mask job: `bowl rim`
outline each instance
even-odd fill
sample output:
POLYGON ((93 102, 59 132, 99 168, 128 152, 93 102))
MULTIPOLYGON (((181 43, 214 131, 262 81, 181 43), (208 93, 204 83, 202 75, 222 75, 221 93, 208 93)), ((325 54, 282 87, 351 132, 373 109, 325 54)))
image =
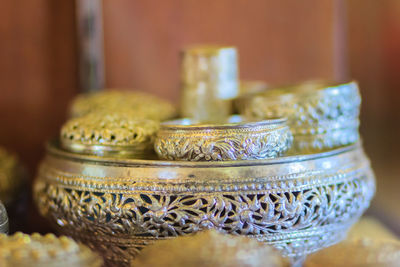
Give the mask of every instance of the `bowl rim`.
POLYGON ((338 91, 341 90, 351 88, 357 88, 359 91, 359 83, 355 80, 348 80, 343 82, 339 82, 326 80, 310 80, 308 81, 291 84, 279 86, 272 86, 264 90, 244 95, 238 98, 240 99, 249 100, 256 98, 266 98, 266 96, 269 100, 286 99, 284 100, 294 99, 318 95, 324 92, 336 92, 338 95, 338 91), (305 90, 298 90, 303 87, 303 86, 308 84, 312 87, 305 90))
POLYGON ((257 129, 260 127, 270 127, 274 128, 285 127, 287 126, 287 117, 282 117, 267 119, 259 121, 255 120, 249 121, 243 116, 238 115, 234 115, 229 117, 228 123, 203 123, 197 124, 193 122, 190 118, 183 118, 162 122, 160 125, 160 130, 165 130, 194 131, 201 131, 224 130, 229 130, 252 129, 257 129))
POLYGON ((312 154, 303 154, 286 156, 269 159, 249 160, 216 161, 206 161, 202 162, 192 161, 178 161, 154 159, 139 159, 117 158, 113 158, 105 156, 100 156, 85 154, 79 154, 67 151, 61 147, 58 139, 52 139, 46 143, 46 151, 48 155, 72 161, 84 162, 101 165, 109 165, 125 167, 175 167, 194 168, 231 167, 253 166, 264 165, 273 165, 309 161, 328 157, 335 156, 360 149, 362 149, 362 142, 361 140, 354 144, 312 154))

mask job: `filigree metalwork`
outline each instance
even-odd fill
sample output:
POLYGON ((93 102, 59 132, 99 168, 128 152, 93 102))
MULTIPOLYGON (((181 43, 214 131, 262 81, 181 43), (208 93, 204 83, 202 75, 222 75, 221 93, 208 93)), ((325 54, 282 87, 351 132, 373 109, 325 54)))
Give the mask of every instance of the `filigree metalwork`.
POLYGON ((84 116, 71 119, 64 124, 61 130, 60 136, 60 140, 62 147, 72 152, 105 155, 109 154, 116 155, 128 156, 139 154, 144 154, 152 152, 155 137, 159 127, 159 122, 145 119, 135 119, 134 113, 125 111, 126 112, 118 111, 110 113, 90 113, 84 116))
POLYGON ((239 108, 240 112, 247 117, 258 119, 264 119, 279 116, 284 116, 288 118, 288 123, 294 136, 294 144, 293 148, 294 152, 299 153, 314 152, 354 143, 359 140, 358 128, 359 126, 359 115, 361 102, 361 98, 356 81, 344 84, 329 84, 318 82, 313 83, 306 83, 278 89, 269 89, 264 92, 246 96, 239 100, 239 108), (352 138, 345 138, 350 134, 352 138))
POLYGON ((183 163, 150 161, 126 161, 122 164, 107 162, 91 162, 80 158, 73 160, 59 156, 49 155, 41 167, 35 187, 35 199, 41 213, 57 225, 62 233, 70 235, 97 250, 111 263, 126 264, 145 246, 159 239, 164 239, 212 228, 228 233, 249 236, 273 245, 289 257, 301 256, 337 242, 344 238, 347 230, 361 215, 368 206, 374 192, 374 178, 367 159, 359 147, 345 151, 308 157, 297 157, 244 163, 205 163, 198 165, 188 162, 183 163), (85 165, 85 174, 81 171, 85 165))
POLYGON ((208 161, 247 160, 274 158, 283 155, 291 146, 293 139, 291 132, 284 119, 280 120, 278 119, 249 123, 227 124, 217 125, 219 124, 202 126, 203 125, 162 125, 155 141, 155 151, 161 158, 173 160, 208 161))

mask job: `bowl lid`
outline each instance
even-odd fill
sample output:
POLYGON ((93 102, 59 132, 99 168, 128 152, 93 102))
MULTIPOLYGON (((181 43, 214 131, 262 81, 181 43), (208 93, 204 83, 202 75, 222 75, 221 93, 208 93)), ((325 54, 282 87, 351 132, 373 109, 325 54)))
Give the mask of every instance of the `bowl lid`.
POLYGON ((104 112, 94 112, 81 117, 71 119, 65 123, 62 127, 60 135, 61 146, 67 150, 75 153, 101 155, 109 155, 129 158, 134 156, 148 153, 152 150, 154 139, 160 124, 156 121, 144 119, 135 119, 135 115, 130 112, 114 112, 110 113, 104 112))
POLYGON ((94 112, 111 112, 124 110, 131 113, 134 117, 139 118, 157 120, 164 120, 173 118, 176 114, 176 110, 174 106, 167 101, 147 93, 134 91, 126 91, 109 90, 105 91, 95 93, 82 94, 75 98, 70 107, 70 117, 79 117, 94 112))

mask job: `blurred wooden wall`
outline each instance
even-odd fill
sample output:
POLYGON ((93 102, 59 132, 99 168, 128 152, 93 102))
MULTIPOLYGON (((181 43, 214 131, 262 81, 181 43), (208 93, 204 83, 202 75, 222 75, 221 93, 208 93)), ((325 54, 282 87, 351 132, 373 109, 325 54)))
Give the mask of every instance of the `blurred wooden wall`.
MULTIPOLYGON (((78 91, 77 60, 77 54, 75 34, 75 10, 74 1, 32 0, 28 1, 0 0, 0 145, 16 153, 28 172, 28 178, 32 180, 36 172, 37 165, 44 153, 44 144, 46 140, 57 135, 59 127, 65 118, 66 105, 78 91)), ((27 232, 38 231, 45 232, 49 231, 45 221, 38 216, 30 197, 30 187, 27 186, 27 195, 28 205, 25 210, 18 211, 14 208, 9 209, 11 229, 27 232)))
POLYGON ((240 54, 240 74, 243 79, 265 80, 271 83, 293 82, 305 79, 324 78, 331 79, 345 77, 345 54, 337 50, 342 48, 339 42, 345 42, 337 26, 340 25, 341 11, 337 8, 342 1, 322 0, 305 0, 301 1, 285 0, 262 0, 242 1, 222 0, 218 1, 208 0, 201 1, 191 0, 141 1, 117 0, 104 2, 106 81, 108 87, 132 87, 156 93, 172 100, 177 100, 179 93, 179 51, 186 45, 206 43, 236 45, 240 54))
POLYGON ((0 106, 0 144, 18 153, 24 164, 28 166, 31 175, 33 174, 38 161, 42 154, 44 141, 57 134, 59 125, 65 118, 66 103, 77 93, 77 55, 75 35, 75 9, 73 1, 31 0, 23 3, 19 1, 1 0, 0 7, 0 106))
POLYGON ((347 2, 348 17, 349 22, 347 31, 349 58, 349 75, 359 81, 363 97, 362 122, 362 130, 367 148, 373 156, 390 159, 400 147, 398 139, 400 135, 400 114, 399 108, 400 102, 400 1, 394 0, 356 0, 347 2))

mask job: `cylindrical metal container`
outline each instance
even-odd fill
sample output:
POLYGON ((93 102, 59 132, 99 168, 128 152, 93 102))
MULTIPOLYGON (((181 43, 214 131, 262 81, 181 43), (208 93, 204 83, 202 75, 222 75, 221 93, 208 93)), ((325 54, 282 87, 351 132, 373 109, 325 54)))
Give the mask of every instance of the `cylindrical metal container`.
POLYGON ((109 264, 120 266, 127 265, 143 247, 158 240, 170 238, 212 228, 227 233, 249 236, 272 245, 280 250, 286 257, 300 257, 343 240, 351 225, 356 222, 368 206, 375 190, 375 179, 368 160, 359 144, 317 154, 295 156, 272 159, 248 161, 193 162, 118 159, 81 155, 63 151, 57 143, 49 143, 47 154, 41 165, 34 187, 34 196, 40 212, 59 228, 60 232, 81 241, 99 252, 109 264))
POLYGON ((233 108, 232 99, 237 96, 239 92, 238 75, 237 52, 234 47, 224 46, 198 46, 185 49, 182 54, 181 89, 181 117, 187 117, 202 122, 218 122, 225 121, 227 117, 231 115, 233 108))

